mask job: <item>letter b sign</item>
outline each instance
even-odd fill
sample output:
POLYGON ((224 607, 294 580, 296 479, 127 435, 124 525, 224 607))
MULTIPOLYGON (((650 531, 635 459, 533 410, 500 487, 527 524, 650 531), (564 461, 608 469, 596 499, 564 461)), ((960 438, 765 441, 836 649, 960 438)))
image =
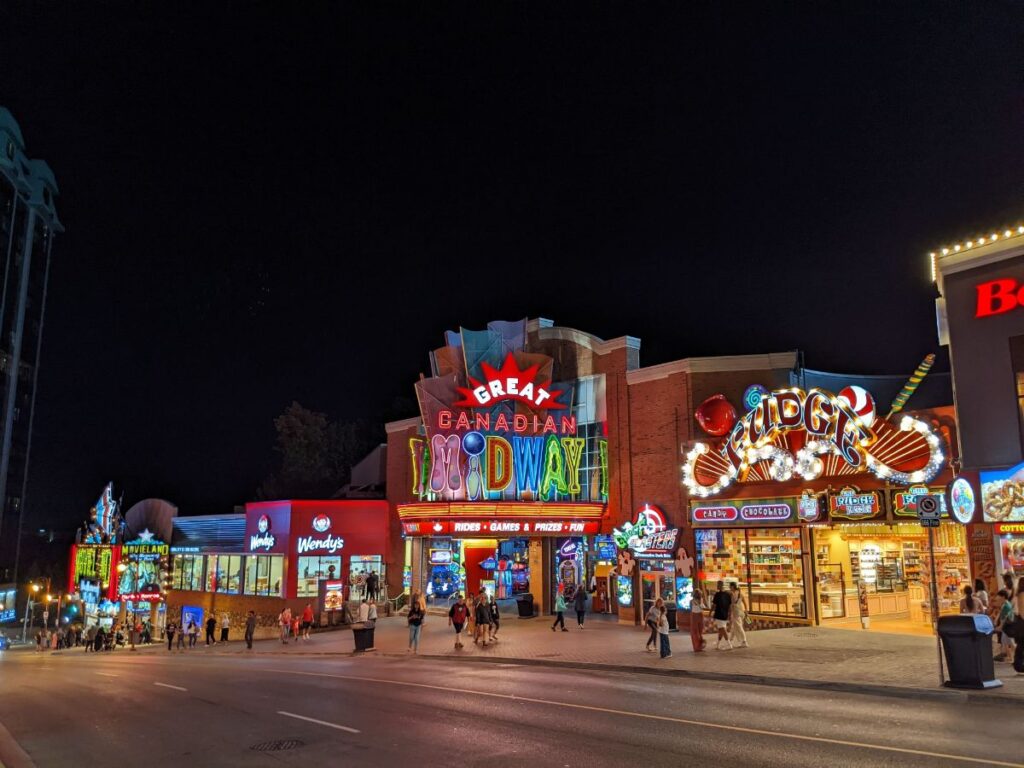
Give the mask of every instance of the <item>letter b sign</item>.
POLYGON ((1012 310, 1024 303, 1024 286, 1019 286, 1016 280, 1011 278, 1001 278, 976 285, 977 297, 976 314, 977 318, 1001 314, 1012 310))

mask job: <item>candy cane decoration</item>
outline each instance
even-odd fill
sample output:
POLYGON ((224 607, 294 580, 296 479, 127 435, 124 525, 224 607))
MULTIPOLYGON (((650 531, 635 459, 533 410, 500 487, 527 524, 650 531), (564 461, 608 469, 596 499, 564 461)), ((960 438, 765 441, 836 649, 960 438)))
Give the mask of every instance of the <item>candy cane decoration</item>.
POLYGON ((935 354, 928 354, 914 372, 899 393, 892 402, 890 411, 886 418, 888 418, 902 410, 907 401, 917 388, 927 374, 934 363, 935 359, 935 354))

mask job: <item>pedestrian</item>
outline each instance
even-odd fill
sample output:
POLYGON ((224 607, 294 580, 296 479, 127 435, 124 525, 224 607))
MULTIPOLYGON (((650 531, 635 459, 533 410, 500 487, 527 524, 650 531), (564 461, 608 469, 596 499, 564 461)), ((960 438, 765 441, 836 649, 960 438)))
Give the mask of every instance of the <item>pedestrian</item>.
POLYGON ((451 607, 448 614, 448 620, 449 626, 453 627, 455 634, 455 649, 460 649, 464 646, 461 640, 461 635, 469 613, 463 596, 459 594, 456 601, 451 607))
POLYGON ((995 610, 995 628, 999 638, 1000 652, 994 656, 994 661, 1006 661, 1010 656, 1013 640, 1003 629, 1014 620, 1013 604, 1009 599, 1009 593, 1004 589, 1000 589, 996 594, 993 601, 995 610))
POLYGON ((716 650, 722 650, 722 642, 726 642, 726 648, 732 650, 732 645, 729 639, 728 630, 731 606, 731 594, 724 589, 724 581, 717 581, 717 590, 712 599, 713 618, 717 632, 716 650))
POLYGON ((368 621, 372 622, 376 622, 378 619, 378 614, 377 607, 375 599, 370 598, 368 602, 368 621))
POLYGON ((658 598, 651 606, 646 615, 645 622, 650 631, 650 635, 648 639, 645 647, 648 652, 653 652, 656 648, 658 641, 658 625, 660 618, 660 614, 663 603, 662 599, 658 598))
POLYGON ((369 600, 374 601, 378 598, 379 578, 377 574, 372 571, 366 578, 365 584, 366 592, 366 596, 369 600))
POLYGON ((280 631, 280 639, 283 644, 288 644, 288 635, 291 623, 291 610, 286 606, 279 614, 278 620, 280 631))
POLYGON ((223 613, 220 625, 221 628, 220 641, 225 643, 228 641, 230 625, 229 617, 227 613, 223 613))
POLYGON ((496 642, 497 637, 496 637, 500 627, 500 618, 499 607, 494 596, 492 595, 488 606, 489 610, 490 623, 491 627, 491 640, 496 642))
POLYGON ((563 632, 569 631, 565 628, 564 616, 564 612, 566 609, 566 603, 563 595, 560 591, 556 596, 555 601, 555 607, 556 617, 551 629, 555 632, 556 627, 560 625, 563 632))
POLYGON ((248 649, 252 651, 254 635, 257 623, 256 615, 254 611, 250 610, 246 619, 244 637, 248 649))
POLYGON ((307 603, 303 611, 302 618, 302 638, 307 641, 310 639, 310 631, 313 624, 314 615, 311 603, 307 603))
POLYGON ((291 630, 292 637, 295 639, 295 643, 298 644, 300 637, 300 633, 301 631, 300 626, 301 624, 299 615, 296 614, 292 617, 291 630))
POLYGON ((93 646, 94 652, 99 652, 104 648, 105 642, 105 633, 102 627, 97 627, 97 629, 93 641, 93 646))
POLYGON ((358 615, 358 620, 360 623, 364 623, 369 620, 369 604, 367 599, 363 598, 359 604, 358 615))
POLYGON ((660 643, 660 657, 663 659, 672 657, 670 644, 669 629, 669 624, 667 616, 667 610, 664 604, 661 604, 659 611, 658 631, 660 643))
POLYGON ((1016 619, 1014 623, 1017 629, 1016 642, 1016 648, 1014 654, 1013 666, 1015 671, 1018 675, 1024 675, 1024 634, 1021 630, 1024 623, 1024 576, 1018 580, 1014 600, 1014 612, 1016 619))
POLYGON ((1016 594, 1014 579, 1014 573, 1008 570, 1002 574, 1002 578, 1004 586, 1008 593, 1011 603, 1015 600, 1016 594))
POLYGON ((577 615, 578 626, 581 631, 584 627, 587 601, 587 596, 586 591, 581 584, 576 588, 573 600, 574 607, 577 615))
POLYGON ((216 644, 215 632, 217 623, 213 615, 210 615, 206 621, 205 626, 205 642, 206 646, 210 646, 212 644, 216 644))
POLYGON ((167 648, 169 652, 172 651, 173 642, 176 630, 176 626, 173 621, 168 624, 166 628, 167 644, 167 648))
POLYGON ((730 616, 731 623, 730 642, 734 639, 738 640, 738 647, 748 647, 747 637, 744 625, 747 617, 744 597, 738 586, 738 582, 732 582, 730 586, 731 601, 730 616))
POLYGON ((188 646, 190 649, 195 647, 197 644, 199 633, 199 626, 194 619, 190 621, 189 631, 188 646))
POLYGON ((409 629, 409 644, 408 653, 418 653, 418 648, 422 627, 425 621, 425 611, 421 603, 420 596, 418 592, 413 595, 410 606, 407 621, 409 629))
MULTIPOLYGON (((490 614, 487 592, 483 590, 478 597, 476 608, 476 620, 477 636, 483 640, 482 645, 486 647, 490 638, 491 629, 490 614)), ((474 642, 477 642, 475 637, 474 642)))
POLYGON ((43 642, 44 642, 42 630, 38 630, 35 635, 36 652, 43 652, 43 642))
POLYGON ((475 594, 470 592, 466 601, 467 607, 467 625, 466 629, 467 635, 474 639, 476 643, 476 622, 475 607, 476 601, 475 594))
POLYGON ((989 596, 984 582, 981 578, 976 578, 974 584, 974 596, 981 604, 981 609, 980 613, 987 613, 989 609, 989 596))
POLYGON ((96 636, 99 630, 98 625, 91 625, 88 629, 86 635, 86 652, 97 650, 95 644, 96 636))
POLYGON ((960 601, 959 608, 961 614, 977 614, 981 612, 981 602, 973 595, 974 589, 970 586, 965 586, 963 592, 965 597, 960 601))

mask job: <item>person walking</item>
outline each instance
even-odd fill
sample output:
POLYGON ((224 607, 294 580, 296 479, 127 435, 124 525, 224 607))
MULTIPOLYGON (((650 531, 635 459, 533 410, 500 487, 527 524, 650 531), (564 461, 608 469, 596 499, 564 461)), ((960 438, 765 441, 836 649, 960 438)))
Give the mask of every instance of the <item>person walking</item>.
POLYGON ((175 645, 176 650, 184 650, 187 639, 187 631, 188 629, 183 620, 177 631, 177 641, 175 645))
POLYGON ((564 612, 566 609, 566 603, 563 595, 560 591, 556 596, 555 601, 555 607, 556 617, 551 629, 555 632, 556 627, 560 625, 563 632, 569 631, 565 628, 564 616, 564 612))
POLYGON ((460 649, 464 646, 461 640, 461 635, 469 613, 463 596, 459 594, 457 600, 451 607, 448 614, 448 620, 449 626, 453 627, 455 634, 455 649, 460 649))
POLYGON ((491 637, 492 641, 496 642, 498 633, 500 626, 500 618, 499 607, 494 596, 492 595, 488 604, 491 630, 491 637))
POLYGON ((646 651, 651 652, 655 651, 658 641, 658 626, 660 619, 661 612, 660 610, 663 604, 663 600, 659 597, 651 606, 646 615, 645 622, 650 631, 650 635, 645 646, 646 651))
POLYGON ((205 622, 205 642, 206 646, 210 646, 212 644, 216 644, 215 632, 217 623, 215 618, 211 614, 205 622))
POLYGON ((366 578, 365 584, 366 592, 366 596, 369 600, 373 601, 377 600, 379 587, 379 577, 375 572, 371 572, 366 578))
POLYGON ((176 626, 173 621, 168 624, 166 628, 167 644, 167 649, 169 652, 173 650, 173 642, 176 631, 176 626))
POLYGON ((220 642, 228 642, 230 623, 229 617, 227 613, 223 613, 220 625, 221 631, 220 638, 220 642))
POLYGON ((302 638, 307 641, 310 639, 310 631, 313 623, 314 615, 311 603, 307 603, 303 611, 302 618, 302 638))
POLYGON ((407 619, 409 630, 409 653, 418 654, 418 648, 422 627, 425 621, 425 611, 421 603, 420 595, 417 591, 413 596, 410 606, 407 619))
POLYGON ((988 613, 990 600, 985 583, 982 579, 977 578, 974 583, 974 597, 981 603, 981 609, 980 613, 988 613))
POLYGON ((372 597, 368 603, 368 614, 367 619, 371 622, 376 622, 378 619, 378 614, 376 602, 372 597))
POLYGON ((298 644, 300 637, 300 631, 301 633, 300 624, 301 624, 299 615, 293 615, 290 629, 292 636, 295 640, 296 645, 298 644))
POLYGON ((477 637, 473 640, 476 642, 477 638, 482 639, 482 644, 485 648, 489 641, 491 629, 490 614, 486 589, 479 594, 475 608, 477 637))
POLYGON ((247 617, 245 625, 244 637, 248 650, 252 650, 254 635, 257 623, 256 615, 254 611, 250 610, 247 617))
POLYGON ((981 602, 973 595, 974 589, 970 586, 965 586, 963 591, 964 597, 960 602, 958 611, 962 614, 976 614, 981 613, 981 602))
POLYGON ((288 636, 292 621, 291 610, 286 606, 279 615, 278 619, 280 631, 280 637, 282 644, 288 644, 288 636))
POLYGON ((93 640, 93 644, 94 652, 99 652, 104 648, 105 642, 105 633, 102 627, 97 627, 93 640))
POLYGON ((193 620, 191 620, 189 628, 189 649, 194 648, 197 644, 199 633, 199 625, 193 620))
POLYGON ((92 651, 96 652, 95 642, 99 627, 94 624, 89 627, 86 634, 86 652, 92 651))
POLYGON ((360 603, 358 609, 358 620, 360 623, 364 623, 369 620, 369 604, 367 599, 363 598, 360 603))
POLYGON ((738 586, 738 582, 731 582, 730 587, 731 600, 730 615, 731 630, 730 633, 730 642, 737 639, 738 643, 737 647, 748 647, 747 637, 744 625, 747 617, 744 597, 738 586))
POLYGON ((576 589, 573 598, 573 602, 577 617, 578 627, 581 631, 584 627, 587 603, 587 595, 583 585, 579 585, 576 589))
POLYGON ((998 654, 994 655, 994 661, 1007 661, 1011 653, 1013 642, 1012 638, 1004 631, 1005 627, 1014 621, 1014 614, 1013 605, 1009 598, 1008 592, 1004 589, 1000 589, 996 594, 993 600, 994 606, 994 619, 995 629, 998 636, 1000 649, 998 654))
POLYGON ((472 638, 476 643, 476 617, 475 613, 476 597, 474 593, 470 592, 466 600, 467 608, 467 624, 466 631, 468 636, 472 638))
POLYGON ((1002 577, 1004 588, 1008 593, 1010 602, 1012 603, 1016 596, 1017 592, 1014 581, 1014 575, 1012 571, 1008 570, 1003 573, 1002 577))
POLYGON ((716 650, 722 650, 722 642, 726 642, 726 649, 732 650, 732 645, 729 639, 728 630, 731 606, 731 594, 724 589, 724 581, 717 581, 717 590, 712 599, 712 606, 713 618, 717 634, 716 650))
POLYGON ((669 624, 667 616, 667 609, 663 603, 659 609, 658 632, 660 644, 660 658, 664 659, 672 656, 670 644, 669 629, 669 624))
POLYGON ((1022 624, 1024 624, 1024 577, 1021 577, 1017 582, 1014 600, 1014 612, 1016 619, 1014 623, 1018 633, 1014 639, 1016 640, 1016 647, 1013 659, 1013 665, 1015 672, 1019 675, 1024 675, 1024 633, 1021 632, 1022 624))

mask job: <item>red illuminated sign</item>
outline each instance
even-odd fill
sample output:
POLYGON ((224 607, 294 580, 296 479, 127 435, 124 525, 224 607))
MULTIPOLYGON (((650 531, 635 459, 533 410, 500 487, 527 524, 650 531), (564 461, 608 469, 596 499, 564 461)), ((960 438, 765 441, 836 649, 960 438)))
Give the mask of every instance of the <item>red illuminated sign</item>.
POLYGON ((737 508, 731 507, 700 507, 694 508, 692 512, 694 522, 731 522, 737 520, 739 514, 737 508))
POLYGON ((1024 303, 1024 288, 1014 278, 1000 278, 976 285, 977 297, 976 314, 978 318, 1002 314, 1011 311, 1024 303))
POLYGON ((427 520, 411 522, 403 522, 403 530, 408 535, 458 535, 473 536, 488 535, 495 536, 530 535, 592 535, 600 532, 600 521, 547 519, 521 520, 516 519, 472 518, 449 520, 427 520))
POLYGON ((456 387, 463 398, 452 405, 459 407, 490 407, 499 402, 511 400, 522 402, 535 409, 564 409, 566 405, 556 402, 555 398, 563 392, 559 390, 551 390, 551 382, 539 383, 535 381, 540 365, 534 365, 521 371, 515 361, 513 354, 509 353, 501 368, 496 370, 486 362, 481 362, 481 368, 484 378, 483 382, 471 377, 472 388, 456 387))

